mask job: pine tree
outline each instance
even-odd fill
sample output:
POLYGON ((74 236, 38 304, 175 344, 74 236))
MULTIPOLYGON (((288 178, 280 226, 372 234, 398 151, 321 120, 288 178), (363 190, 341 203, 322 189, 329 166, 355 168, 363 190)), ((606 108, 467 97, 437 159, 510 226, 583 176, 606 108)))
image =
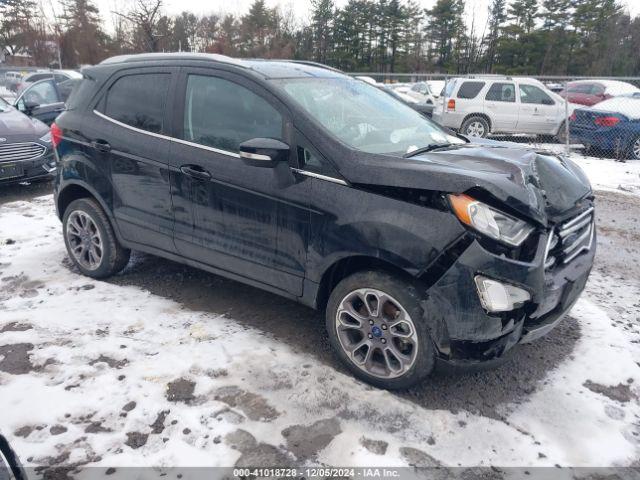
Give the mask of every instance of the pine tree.
POLYGON ((329 53, 331 49, 331 39, 332 35, 334 14, 335 8, 333 0, 312 0, 312 21, 311 26, 313 34, 313 49, 314 59, 321 63, 327 63, 329 53))
POLYGON ((506 6, 506 0, 494 0, 489 8, 488 25, 488 34, 485 41, 486 45, 485 64, 488 72, 493 72, 496 54, 503 26, 507 19, 506 6))
POLYGON ((106 48, 107 38, 101 27, 101 20, 98 8, 91 0, 62 0, 64 14, 61 18, 64 28, 62 39, 63 65, 74 66, 97 63, 106 57, 106 48))

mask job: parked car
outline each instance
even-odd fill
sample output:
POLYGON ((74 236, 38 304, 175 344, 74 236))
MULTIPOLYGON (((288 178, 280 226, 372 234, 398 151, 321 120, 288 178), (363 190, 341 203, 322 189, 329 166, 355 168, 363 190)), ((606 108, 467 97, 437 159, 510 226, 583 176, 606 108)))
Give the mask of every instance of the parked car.
POLYGON ((594 148, 615 153, 624 158, 640 160, 640 98, 631 96, 616 97, 599 103, 592 107, 576 109, 570 120, 570 134, 572 139, 584 145, 589 149, 594 148))
POLYGON ((51 178, 55 167, 55 161, 51 143, 51 138, 48 126, 36 119, 33 119, 18 111, 0 97, 0 185, 51 178))
POLYGON ((54 70, 50 71, 40 71, 28 74, 21 81, 18 85, 16 91, 19 94, 31 85, 36 82, 47 79, 52 79, 57 83, 61 83, 73 79, 81 79, 82 75, 78 72, 73 70, 54 70))
POLYGON ((377 84, 376 86, 380 89, 396 99, 422 114, 424 117, 431 118, 433 113, 434 105, 418 101, 417 99, 404 93, 398 91, 385 84, 377 84))
MULTIPOLYGON (((565 100, 549 90, 539 81, 529 78, 492 76, 469 78, 457 78, 449 80, 446 85, 443 97, 437 102, 433 117, 435 121, 444 126, 458 130, 464 135, 472 137, 485 137, 491 134, 530 134, 554 136, 563 143, 565 136, 565 100)), ((570 104, 568 110, 570 115, 575 107, 570 104)))
POLYGON ((593 194, 585 174, 570 159, 481 139, 477 145, 448 132, 375 87, 334 70, 290 61, 238 60, 211 54, 176 53, 117 56, 89 69, 51 129, 58 163, 54 194, 67 252, 79 271, 93 278, 105 278, 125 268, 132 248, 164 257, 244 282, 325 311, 329 339, 339 357, 356 376, 383 388, 405 388, 428 376, 438 360, 460 365, 500 359, 518 343, 531 341, 552 329, 578 298, 585 285, 595 254, 593 194))
POLYGON ((563 90, 559 93, 563 98, 567 98, 573 103, 587 106, 591 106, 608 99, 617 96, 636 93, 640 93, 640 89, 633 85, 626 82, 609 80, 579 80, 567 83, 567 91, 563 90))
POLYGON ((0 479, 15 480, 27 480, 27 476, 18 456, 16 454, 5 437, 0 433, 0 479))
POLYGON ((5 86, 9 91, 16 92, 18 85, 22 78, 22 73, 15 71, 9 71, 5 73, 5 86))
POLYGON ((80 79, 71 79, 58 83, 53 79, 45 79, 32 84, 26 89, 22 93, 13 104, 18 110, 49 125, 53 122, 58 115, 65 109, 65 102, 69 96, 73 88, 79 83, 80 79))
POLYGON ((420 103, 429 104, 433 105, 435 102, 435 98, 432 92, 428 83, 424 81, 422 82, 417 82, 410 87, 405 93, 411 97, 415 99, 420 103))

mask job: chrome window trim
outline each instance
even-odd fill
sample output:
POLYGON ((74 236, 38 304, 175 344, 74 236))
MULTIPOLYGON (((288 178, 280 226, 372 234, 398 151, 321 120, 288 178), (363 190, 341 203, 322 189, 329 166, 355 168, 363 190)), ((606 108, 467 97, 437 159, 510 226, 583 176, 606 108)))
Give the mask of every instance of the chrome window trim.
POLYGON ((177 138, 140 129, 129 125, 114 119, 94 109, 93 112, 97 116, 124 128, 143 134, 162 139, 186 145, 221 154, 236 158, 240 158, 240 155, 236 153, 207 146, 177 138))
POLYGON ((318 179, 327 181, 338 184, 347 186, 348 184, 347 182, 341 179, 312 172, 296 168, 291 168, 292 171, 299 174, 318 179))

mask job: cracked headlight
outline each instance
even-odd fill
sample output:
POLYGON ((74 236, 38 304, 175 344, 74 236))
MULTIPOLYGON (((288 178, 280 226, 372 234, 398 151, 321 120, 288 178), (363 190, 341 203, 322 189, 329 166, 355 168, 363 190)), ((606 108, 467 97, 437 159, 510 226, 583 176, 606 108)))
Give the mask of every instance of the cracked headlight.
POLYGON ((466 195, 449 195, 449 199, 454 213, 461 222, 473 228, 483 234, 493 239, 507 244, 513 246, 519 246, 529 235, 533 231, 533 227, 526 222, 513 217, 489 206, 466 195))

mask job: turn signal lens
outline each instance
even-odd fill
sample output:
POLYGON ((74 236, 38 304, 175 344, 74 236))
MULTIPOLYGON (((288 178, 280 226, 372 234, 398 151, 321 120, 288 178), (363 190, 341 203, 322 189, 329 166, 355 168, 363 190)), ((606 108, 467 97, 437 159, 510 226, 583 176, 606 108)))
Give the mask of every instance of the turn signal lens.
POLYGON ((461 194, 459 195, 449 195, 449 198, 453 212, 460 221, 468 226, 489 237, 512 246, 519 246, 529 235, 533 231, 533 227, 526 222, 513 217, 476 200, 468 195, 461 194))
POLYGON ((60 128, 56 123, 52 123, 51 128, 50 126, 51 140, 52 144, 55 149, 60 143, 62 139, 63 133, 62 135, 62 131, 60 128))
POLYGON ((608 127, 612 127, 616 125, 620 122, 620 118, 611 116, 606 116, 608 117, 599 117, 595 118, 594 123, 599 126, 608 127))

